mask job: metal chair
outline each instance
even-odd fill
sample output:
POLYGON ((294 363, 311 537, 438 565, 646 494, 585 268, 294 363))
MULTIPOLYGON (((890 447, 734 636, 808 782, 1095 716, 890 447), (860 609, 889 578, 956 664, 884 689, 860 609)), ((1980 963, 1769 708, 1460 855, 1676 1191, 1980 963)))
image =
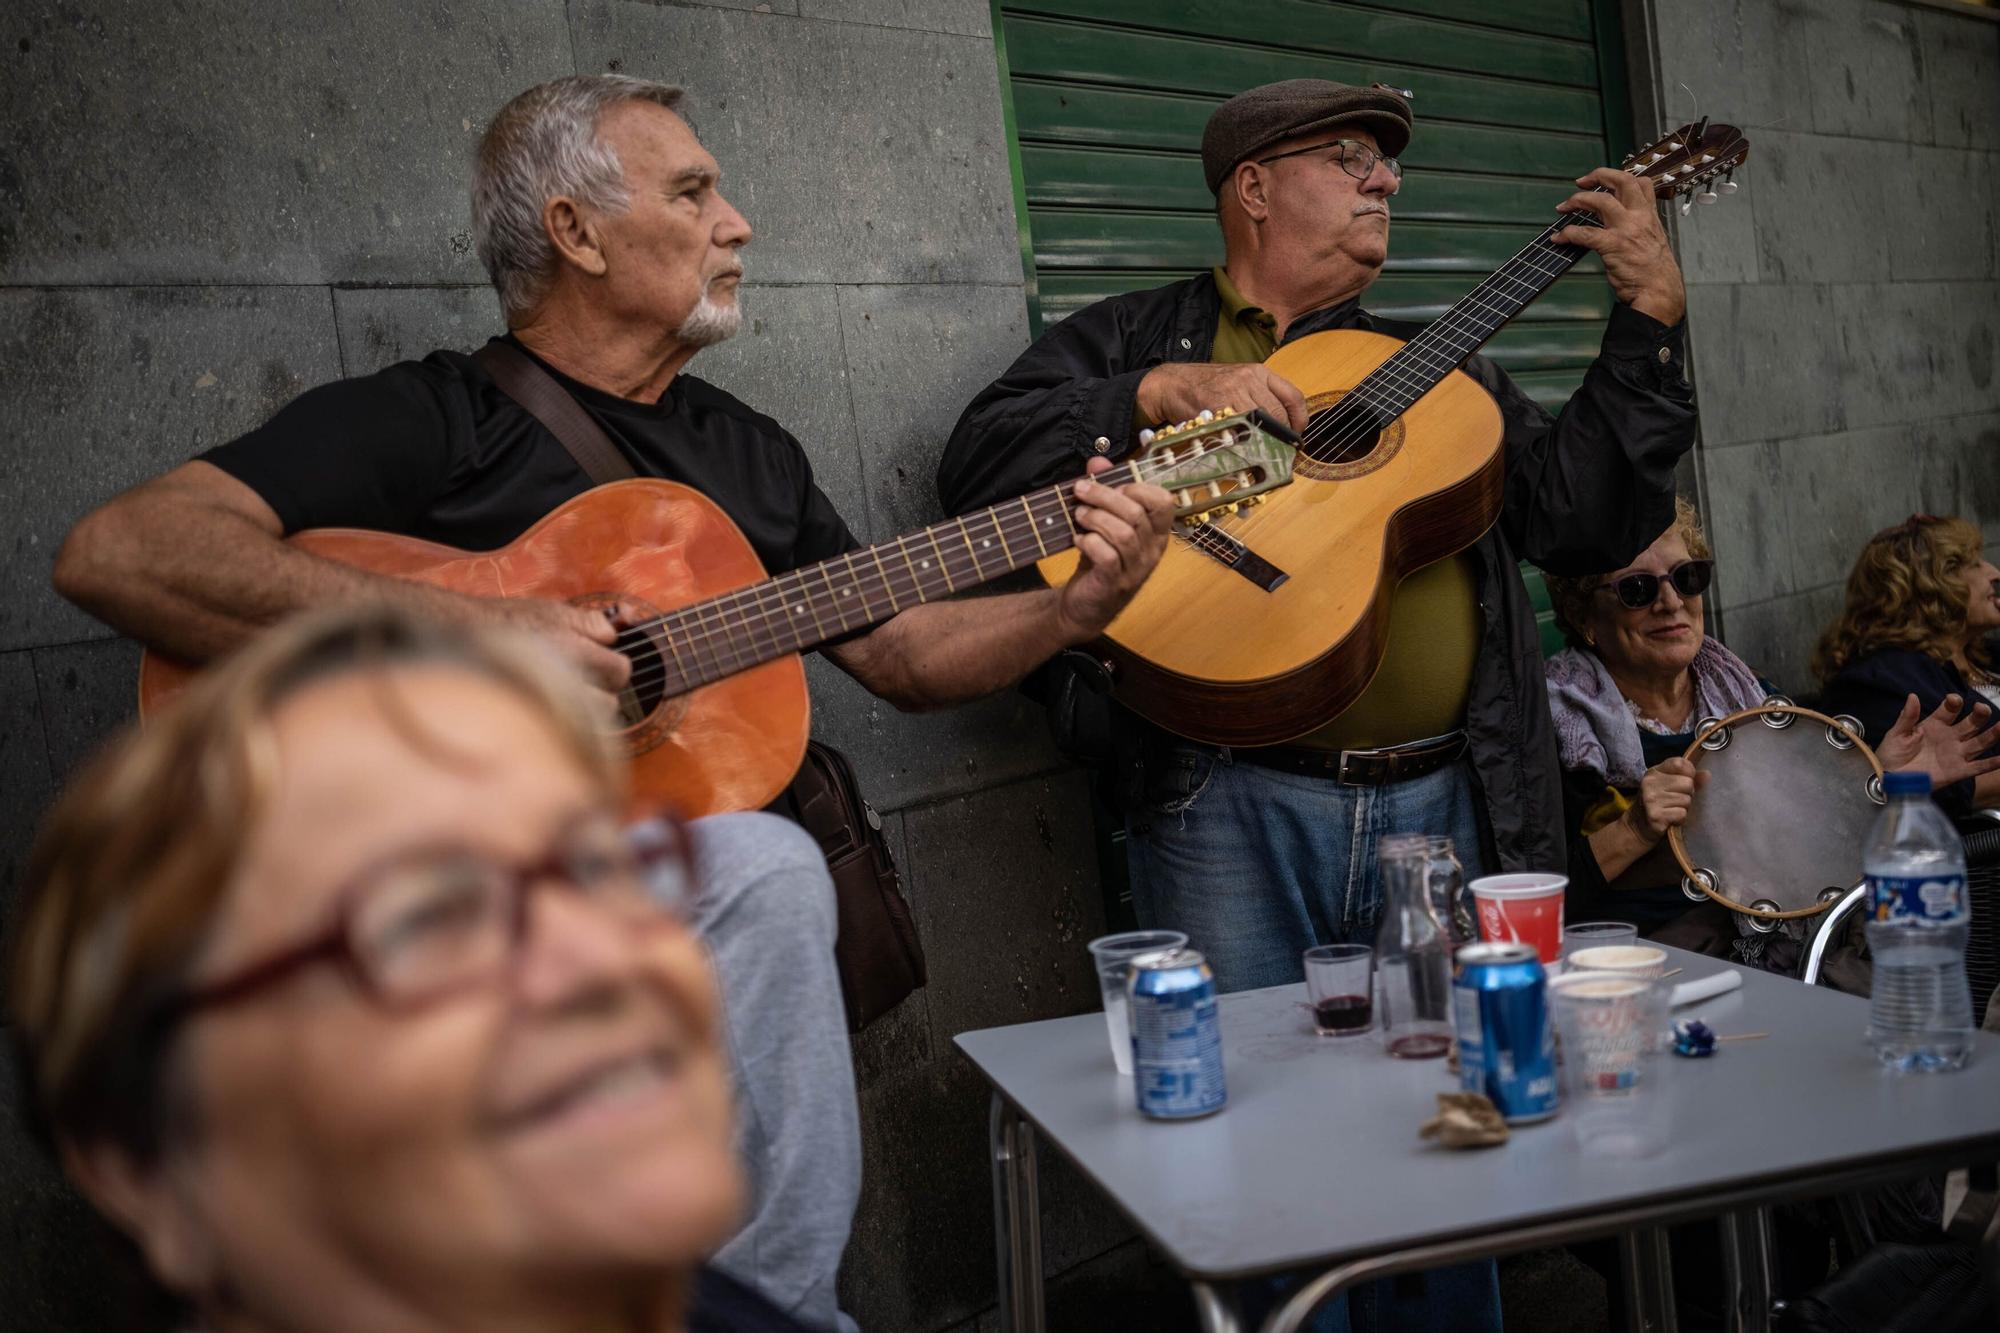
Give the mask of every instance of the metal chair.
MULTIPOLYGON (((1967 972, 1977 1024, 1984 1021, 1988 1003, 2000 981, 2000 811, 1977 811, 1956 821, 1964 845, 1967 867, 1967 893, 1972 922, 1967 949, 1967 972)), ((1818 984, 1824 955, 1848 918, 1863 906, 1867 896, 1865 884, 1857 884, 1815 920, 1801 979, 1808 985, 1818 984)))
POLYGON ((1971 919, 1965 966, 1972 993, 1975 1023, 1984 1023, 1989 1000, 2000 983, 2000 811, 1984 810, 1955 821, 1964 840, 1967 869, 1967 893, 1971 919))

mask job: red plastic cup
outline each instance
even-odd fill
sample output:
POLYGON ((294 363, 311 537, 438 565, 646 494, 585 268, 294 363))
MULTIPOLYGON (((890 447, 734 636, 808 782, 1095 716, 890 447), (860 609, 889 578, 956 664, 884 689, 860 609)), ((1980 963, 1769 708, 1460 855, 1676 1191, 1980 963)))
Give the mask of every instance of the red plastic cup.
POLYGON ((1563 902, 1568 881, 1566 876, 1551 873, 1529 872, 1488 876, 1473 880, 1469 888, 1474 898, 1481 939, 1488 941, 1517 942, 1532 944, 1545 967, 1559 963, 1562 956, 1563 902))

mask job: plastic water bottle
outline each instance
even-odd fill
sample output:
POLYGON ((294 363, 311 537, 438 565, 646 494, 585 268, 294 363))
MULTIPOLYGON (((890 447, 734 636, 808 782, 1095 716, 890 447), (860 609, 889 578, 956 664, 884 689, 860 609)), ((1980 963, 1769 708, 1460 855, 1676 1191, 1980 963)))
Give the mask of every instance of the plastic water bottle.
POLYGON ((1883 1067, 1896 1072, 1952 1070, 1962 1068, 1971 1050, 1974 1027, 1965 962, 1969 917, 1963 844, 1949 819, 1931 801, 1928 774, 1895 771, 1885 777, 1886 808, 1880 813, 1864 849, 1863 865, 1872 913, 1865 929, 1874 962, 1868 1037, 1883 1067))

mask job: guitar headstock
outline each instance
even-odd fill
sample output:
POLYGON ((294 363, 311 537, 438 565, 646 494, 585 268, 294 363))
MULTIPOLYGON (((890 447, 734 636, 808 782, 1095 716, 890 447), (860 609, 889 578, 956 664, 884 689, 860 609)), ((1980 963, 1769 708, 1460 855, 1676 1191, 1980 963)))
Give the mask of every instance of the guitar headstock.
MULTIPOLYGON (((1737 188, 1732 178, 1734 170, 1748 158, 1749 142, 1735 126, 1710 123, 1707 119, 1683 127, 1626 157, 1620 168, 1652 183, 1657 200, 1666 201, 1701 188, 1692 201, 1708 205, 1719 195, 1733 194, 1737 188)), ((1686 212, 1690 204, 1684 200, 1681 211, 1686 212)))
POLYGON ((1198 522, 1216 512, 1232 512, 1291 480, 1297 438, 1289 428, 1260 411, 1238 412, 1226 407, 1217 412, 1203 411, 1196 419, 1140 434, 1141 448, 1131 461, 1136 479, 1161 486, 1174 496, 1176 518, 1198 522))

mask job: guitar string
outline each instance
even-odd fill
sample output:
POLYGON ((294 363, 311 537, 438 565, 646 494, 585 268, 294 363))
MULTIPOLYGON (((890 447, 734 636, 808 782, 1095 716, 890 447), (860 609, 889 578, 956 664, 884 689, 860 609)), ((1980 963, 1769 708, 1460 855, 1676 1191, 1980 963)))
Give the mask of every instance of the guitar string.
MULTIPOLYGON (((1530 293, 1530 298, 1540 294, 1540 288, 1513 272, 1518 267, 1526 267, 1537 276, 1551 281, 1562 274, 1583 251, 1580 247, 1555 247, 1550 242, 1554 234, 1569 225, 1576 225, 1574 218, 1564 217, 1552 223, 1451 309, 1405 345, 1422 347, 1427 337, 1434 339, 1461 331, 1454 323, 1468 305, 1485 305, 1481 294, 1498 281, 1512 282, 1530 293), (1544 268, 1533 261, 1546 258, 1555 264, 1554 269, 1544 268)), ((1525 306, 1515 306, 1513 310, 1487 305, 1486 310, 1509 318, 1525 306)), ((1493 294, 1514 298, 1496 290, 1493 294)))
MULTIPOLYGON (((809 567, 682 610, 693 612, 700 634, 681 633, 677 641, 711 647, 712 671, 678 673, 699 683, 699 677, 717 678, 787 651, 794 651, 813 636, 798 636, 784 617, 771 614, 769 599, 785 581, 804 587, 805 578, 835 562, 809 567), (727 661, 715 657, 716 629, 708 623, 711 613, 731 644, 727 661), (750 646, 747 652, 736 643, 725 616, 732 610, 737 612, 736 626, 750 646), (754 601, 760 614, 753 616, 748 603, 754 601)), ((910 541, 934 537, 938 529, 961 526, 958 520, 837 558, 849 567, 851 587, 843 587, 837 596, 828 581, 827 606, 839 620, 840 632, 855 627, 839 599, 859 589, 864 623, 873 623, 894 612, 884 613, 871 604, 865 576, 853 572, 853 558, 863 556, 877 558, 878 590, 889 599, 892 608, 898 607, 897 593, 915 594, 918 601, 928 600, 922 577, 910 560, 910 541), (902 558, 903 572, 910 582, 907 589, 899 587, 896 574, 879 557, 884 550, 902 558)), ((1011 550, 1010 538, 1026 552, 1028 540, 1034 541, 1038 551, 1047 552, 1047 542, 1035 528, 1032 520, 1039 516, 1043 525, 1053 528, 1054 516, 1048 510, 1051 498, 1065 518, 1065 534, 1058 549, 1067 549, 1074 541, 1075 526, 1068 516, 1073 484, 1027 497, 1021 516, 1011 512, 1018 499, 966 518, 965 523, 991 525, 1004 550, 1011 550), (1038 514, 1033 507, 1038 501, 1044 509, 1038 514)), ((617 637, 620 647, 631 647, 627 640, 649 641, 648 629, 662 629, 671 649, 675 643, 674 626, 666 623, 676 619, 677 611, 627 628, 617 637)), ((955 572, 970 575, 966 586, 998 576, 988 571, 992 561, 982 561, 968 545, 966 567, 955 572)), ((676 674, 660 654, 657 668, 649 672, 635 672, 632 687, 641 688, 666 675, 676 674)), ((932 548, 946 577, 946 589, 929 588, 930 596, 953 588, 953 563, 932 540, 932 548)), ((1020 567, 1025 563, 1003 555, 1001 573, 1020 567)), ((796 614, 819 596, 807 590, 805 602, 793 604, 796 614)), ((821 640, 835 636, 824 632, 824 622, 817 622, 821 640)), ((981 549, 991 549, 991 538, 981 538, 981 549)), ((1121 484, 1116 472, 1103 474, 1112 478, 1111 484, 1121 484)), ((1185 457, 1175 460, 1175 466, 1189 460, 1185 457)), ((1218 443, 1202 450, 1211 453, 1218 443)))
MULTIPOLYGON (((1477 347, 1541 293, 1542 286, 1530 284, 1513 273, 1501 273, 1456 307, 1460 318, 1478 309, 1491 317, 1468 329, 1455 320, 1412 340, 1345 396, 1365 411, 1360 413, 1335 407, 1305 432, 1311 457, 1337 464, 1367 451, 1352 446, 1372 444, 1373 438, 1472 354, 1477 347), (1525 296, 1504 290, 1508 282, 1527 289, 1525 296), (1488 295, 1505 304, 1488 304, 1488 295)), ((1535 266, 1534 271, 1551 283, 1570 265, 1568 261, 1553 274, 1535 266)))
MULTIPOLYGON (((925 602, 941 590, 928 588, 910 560, 910 542, 929 539, 948 593, 958 586, 974 586, 1031 562, 1011 556, 1015 545, 1025 552, 1030 541, 1045 555, 1049 546, 1034 522, 1038 519, 1067 550, 1080 535, 1072 517, 1074 481, 858 551, 625 627, 613 642, 621 650, 653 645, 656 629, 671 651, 685 645, 700 666, 697 648, 709 649, 708 668, 689 672, 670 662, 668 653, 654 652, 651 670, 635 670, 626 688, 640 690, 676 674, 691 686, 728 675, 804 646, 886 618, 900 608, 899 594, 925 602), (959 528, 966 541, 988 524, 1004 550, 997 571, 968 544, 962 567, 945 555, 935 539, 938 531, 959 528), (851 576, 837 594, 829 581, 824 605, 806 584, 810 576, 837 562, 847 564, 851 576), (853 572, 854 557, 871 557, 877 561, 876 591, 889 599, 892 610, 885 613, 871 603, 867 576, 853 572), (803 594, 798 602, 787 589, 781 602, 793 605, 793 619, 773 614, 768 599, 788 582, 803 594), (800 634, 793 626, 798 613, 812 610, 818 635, 800 634), (856 624, 840 599, 858 593, 863 614, 856 624), (829 634, 816 614, 822 608, 831 611, 840 628, 829 634), (899 559, 909 586, 899 586, 894 566, 899 559), (1052 533, 1056 512, 1065 518, 1064 533, 1052 533), (747 649, 737 643, 733 630, 741 632, 747 649), (883 565, 884 553, 896 558, 883 565), (1021 514, 1011 511, 1025 501, 1021 514)), ((1199 452, 1167 460, 1141 459, 1093 479, 1111 485, 1128 484, 1228 446, 1234 441, 1218 439, 1199 446, 1199 452)), ((992 538, 981 537, 979 550, 991 550, 992 538)))
MULTIPOLYGON (((677 673, 693 685, 720 678, 815 641, 822 641, 886 618, 895 610, 882 610, 876 598, 886 597, 894 609, 903 597, 923 602, 951 588, 972 586, 1023 566, 1003 556, 983 559, 968 545, 961 556, 944 554, 954 543, 932 544, 947 586, 927 588, 910 560, 910 541, 930 539, 937 530, 958 528, 956 520, 783 575, 623 628, 613 645, 624 650, 654 643, 655 632, 671 646, 708 649, 709 663, 695 672, 675 671, 666 654, 655 651, 652 669, 636 669, 627 688, 643 689, 677 673), (883 549, 896 558, 878 567, 878 577, 859 573, 853 561, 883 549), (771 613, 770 595, 783 591, 782 605, 793 607, 792 619, 771 613), (829 621, 838 626, 829 632, 805 633, 796 618, 810 609, 816 631, 824 631, 829 621), (846 565, 849 574, 836 589, 828 567, 846 565), (809 580, 818 575, 825 591, 813 591, 809 580), (899 587, 897 564, 909 584, 899 587)), ((989 524, 1005 548, 1010 539, 1024 549, 1039 534, 1017 514, 1010 523, 991 509, 965 518, 967 541, 980 540, 979 550, 991 550, 992 538, 976 535, 989 524)), ((1042 517, 1054 522, 1047 501, 1056 499, 1072 532, 1075 524, 1067 518, 1073 498, 1066 488, 1053 488, 1030 498, 1043 504, 1042 517)))
MULTIPOLYGON (((1346 461, 1348 447, 1375 434, 1466 359, 1477 346, 1541 294, 1585 253, 1583 247, 1553 245, 1551 237, 1569 225, 1603 225, 1595 215, 1585 212, 1559 217, 1470 292, 1350 391, 1343 400, 1359 397, 1363 407, 1389 414, 1386 421, 1371 423, 1365 419, 1353 423, 1353 432, 1336 441, 1334 462, 1346 461), (1401 404, 1378 400, 1363 392, 1371 383, 1400 391, 1407 399, 1401 404), (1499 321, 1483 333, 1466 319, 1474 306, 1499 316, 1499 321), (1443 342, 1456 357, 1448 364, 1424 363, 1422 357, 1443 354, 1431 345, 1443 342), (1473 335, 1471 346, 1461 350, 1452 341, 1465 332, 1473 335), (1501 283, 1512 283, 1527 293, 1525 299, 1501 289, 1501 283), (1545 282, 1537 284, 1515 270, 1524 268, 1545 282), (1501 305, 1487 304, 1487 294, 1501 300, 1501 305), (1405 371, 1406 360, 1421 374, 1405 371)), ((1305 431, 1306 442, 1318 446, 1327 442, 1327 435, 1344 424, 1337 408, 1305 431)), ((1593 192, 1610 193, 1601 187, 1593 192)))
MULTIPOLYGON (((1496 271, 1345 395, 1341 404, 1357 399, 1368 414, 1358 417, 1335 406, 1304 432, 1305 442, 1317 449, 1327 444, 1329 435, 1342 430, 1331 459, 1311 452, 1317 460, 1337 464, 1366 453, 1349 454, 1352 445, 1365 444, 1476 350, 1478 346, 1546 290, 1586 252, 1584 247, 1553 245, 1552 236, 1569 225, 1604 226, 1596 215, 1582 212, 1558 219, 1496 271), (1480 334, 1477 323, 1453 320, 1476 307, 1501 317, 1490 330, 1480 334), (1379 389, 1395 389, 1405 401, 1382 400, 1364 391, 1373 383, 1379 389), (1526 299, 1502 289, 1509 282, 1527 292, 1526 299), (1524 269, 1547 282, 1538 286, 1517 270, 1524 269), (1473 337, 1469 346, 1459 347, 1456 340, 1468 332, 1473 337), (1502 302, 1496 306, 1483 299, 1487 294, 1502 302), (1384 419, 1369 419, 1379 413, 1384 419)), ((1610 192, 1599 186, 1594 192, 1610 192)))
POLYGON ((1345 461, 1347 448, 1374 435, 1471 354, 1498 326, 1479 335, 1477 324, 1465 329, 1453 320, 1473 305, 1501 316, 1499 323, 1506 322, 1546 289, 1510 271, 1518 265, 1553 284, 1584 252, 1582 247, 1553 247, 1548 239, 1574 221, 1567 217, 1552 224, 1445 314, 1428 326, 1348 393, 1349 400, 1380 378, 1382 386, 1406 392, 1409 400, 1400 406, 1363 395, 1362 407, 1390 413, 1387 420, 1371 424, 1365 419, 1350 426, 1351 433, 1331 442, 1327 437, 1343 424, 1338 407, 1330 410, 1317 431, 1309 424, 1304 440, 1317 448, 1330 442, 1338 452, 1332 462, 1345 461), (1420 358, 1436 355, 1431 345, 1470 332, 1476 340, 1462 352, 1447 342, 1458 355, 1449 364, 1423 363, 1420 358), (1492 294, 1511 301, 1517 297, 1497 291, 1497 282, 1512 282, 1529 293, 1512 311, 1487 304, 1481 294, 1494 287, 1492 294), (1436 374, 1435 380, 1407 372, 1398 363, 1406 356, 1422 370, 1436 374), (1534 262, 1545 258, 1555 264, 1553 271, 1534 262))

